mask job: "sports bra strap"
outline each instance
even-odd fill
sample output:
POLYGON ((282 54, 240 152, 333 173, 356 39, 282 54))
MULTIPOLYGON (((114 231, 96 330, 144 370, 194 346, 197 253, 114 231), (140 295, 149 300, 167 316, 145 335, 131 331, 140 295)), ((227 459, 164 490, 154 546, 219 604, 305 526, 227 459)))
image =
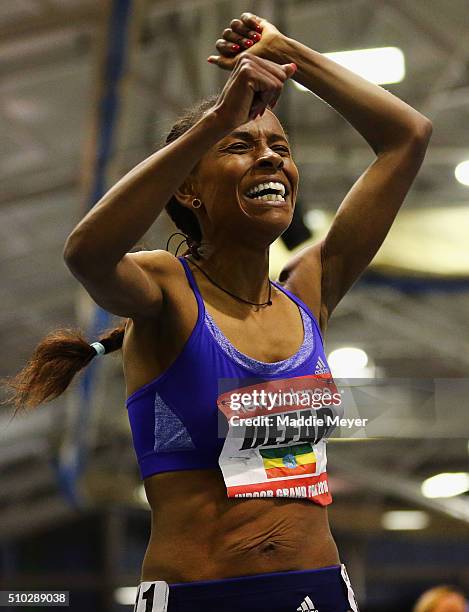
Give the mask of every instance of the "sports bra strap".
MULTIPOLYGON (((183 266, 189 283, 195 295, 198 306, 198 322, 205 316, 205 307, 204 302, 199 290, 192 271, 187 261, 184 256, 178 256, 178 258, 181 262, 183 266)), ((311 318, 319 333, 322 340, 323 340, 322 333, 318 322, 315 316, 309 308, 300 298, 277 282, 272 280, 271 283, 291 299, 311 318)))
POLYGON ((313 321, 319 333, 322 340, 323 340, 322 332, 320 328, 319 323, 317 319, 310 309, 300 298, 277 282, 272 280, 272 284, 276 286, 280 290, 293 300, 298 306, 306 312, 313 321))
POLYGON ((200 321, 205 314, 205 307, 204 302, 199 290, 193 274, 187 261, 184 256, 178 256, 178 258, 182 264, 184 268, 186 276, 190 286, 194 293, 197 301, 198 307, 198 321, 200 321))

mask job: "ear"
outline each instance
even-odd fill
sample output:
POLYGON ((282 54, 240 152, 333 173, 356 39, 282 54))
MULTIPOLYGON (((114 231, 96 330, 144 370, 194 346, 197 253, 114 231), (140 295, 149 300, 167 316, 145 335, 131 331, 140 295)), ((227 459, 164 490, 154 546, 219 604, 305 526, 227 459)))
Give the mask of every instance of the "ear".
POLYGON ((178 200, 179 203, 188 208, 192 208, 192 202, 195 197, 197 193, 193 178, 192 176, 189 176, 179 187, 174 193, 174 197, 178 200))

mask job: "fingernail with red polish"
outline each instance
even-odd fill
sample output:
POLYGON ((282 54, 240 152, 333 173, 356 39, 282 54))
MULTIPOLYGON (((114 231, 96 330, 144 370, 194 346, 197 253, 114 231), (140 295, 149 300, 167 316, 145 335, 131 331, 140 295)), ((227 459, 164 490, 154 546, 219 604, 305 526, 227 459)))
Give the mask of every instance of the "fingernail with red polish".
POLYGON ((240 50, 240 46, 237 44, 233 44, 232 43, 231 48, 234 51, 238 51, 240 50))
POLYGON ((249 47, 253 45, 253 42, 250 40, 244 40, 243 43, 245 46, 249 47))
POLYGON ((259 41, 261 37, 260 36, 258 33, 254 32, 250 32, 248 36, 256 41, 259 41))
POLYGON ((255 28, 257 31, 258 32, 262 32, 262 29, 260 25, 256 25, 255 28))

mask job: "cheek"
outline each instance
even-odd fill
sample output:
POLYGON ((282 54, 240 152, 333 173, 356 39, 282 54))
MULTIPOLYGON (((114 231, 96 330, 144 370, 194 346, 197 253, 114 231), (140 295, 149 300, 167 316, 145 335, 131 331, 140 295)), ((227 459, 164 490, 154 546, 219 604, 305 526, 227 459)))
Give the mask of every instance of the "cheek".
POLYGON ((298 190, 299 180, 299 173, 297 167, 293 163, 289 172, 289 173, 292 178, 293 189, 295 194, 296 194, 298 190))
POLYGON ((299 173, 298 169, 296 165, 292 160, 290 163, 290 171, 295 180, 296 183, 298 183, 299 179, 299 173))
POLYGON ((216 202, 221 196, 225 199, 229 196, 233 196, 240 182, 250 166, 247 160, 243 159, 239 156, 230 159, 218 164, 214 164, 208 169, 204 173, 202 178, 203 182, 203 189, 209 199, 216 202))

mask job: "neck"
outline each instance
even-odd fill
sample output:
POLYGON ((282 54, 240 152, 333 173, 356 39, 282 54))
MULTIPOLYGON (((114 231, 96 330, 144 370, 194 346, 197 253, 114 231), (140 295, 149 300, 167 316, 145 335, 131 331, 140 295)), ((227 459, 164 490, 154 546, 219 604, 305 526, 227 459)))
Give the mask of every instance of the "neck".
POLYGON ((249 245, 231 244, 226 242, 217 245, 203 241, 199 251, 201 258, 196 263, 214 279, 219 285, 237 295, 253 302, 263 302, 268 300, 269 256, 269 248, 254 248, 249 245))

